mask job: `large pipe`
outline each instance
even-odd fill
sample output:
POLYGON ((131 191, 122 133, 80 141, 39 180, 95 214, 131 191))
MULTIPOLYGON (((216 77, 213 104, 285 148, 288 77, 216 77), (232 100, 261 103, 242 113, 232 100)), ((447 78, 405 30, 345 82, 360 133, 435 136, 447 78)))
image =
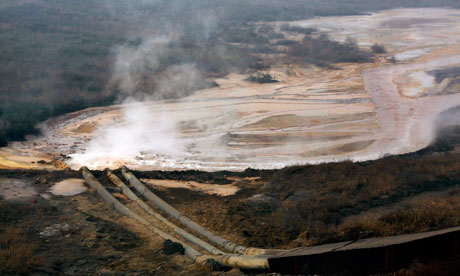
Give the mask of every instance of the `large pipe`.
POLYGON ((127 167, 123 165, 121 168, 122 173, 126 180, 143 196, 155 204, 161 209, 191 230, 205 237, 213 243, 218 245, 231 252, 239 254, 256 256, 261 255, 275 255, 286 252, 286 250, 276 249, 250 248, 235 244, 231 241, 222 238, 209 231, 183 215, 177 210, 149 190, 129 171, 127 167))
MULTIPOLYGON (((287 251, 288 250, 278 249, 272 249, 256 248, 250 247, 245 251, 244 255, 255 256, 259 256, 263 255, 268 256, 275 256, 279 254, 286 253, 287 251)), ((291 249, 294 250, 296 249, 291 249)))
POLYGON ((189 245, 176 239, 172 236, 164 232, 149 222, 132 211, 130 209, 120 202, 109 193, 90 172, 87 167, 81 167, 82 175, 90 187, 96 190, 99 195, 115 209, 122 214, 135 219, 156 233, 164 239, 168 239, 182 244, 185 250, 184 254, 200 265, 206 265, 207 261, 211 259, 223 266, 234 267, 242 269, 255 270, 269 270, 268 257, 264 256, 243 256, 235 254, 227 254, 215 256, 207 255, 203 255, 199 252, 189 245))
POLYGON ((149 222, 132 211, 121 203, 108 192, 90 172, 87 167, 82 167, 82 174, 84 178, 90 187, 95 189, 99 195, 115 209, 122 214, 135 219, 139 222, 147 227, 156 233, 162 238, 172 240, 170 241, 181 243, 185 249, 184 254, 190 258, 194 261, 196 261, 198 257, 202 255, 202 254, 190 246, 178 240, 172 236, 164 232, 149 222))
POLYGON ((121 189, 124 195, 129 199, 135 202, 150 215, 153 216, 174 230, 178 234, 188 241, 204 249, 213 255, 224 255, 225 253, 217 248, 204 241, 197 237, 189 233, 172 223, 163 216, 155 211, 148 205, 143 201, 119 178, 112 172, 108 169, 107 174, 108 178, 121 189))
POLYGON ((236 244, 231 241, 225 239, 207 230, 203 226, 199 225, 187 217, 183 215, 177 210, 157 196, 149 190, 130 172, 128 170, 126 166, 122 166, 121 169, 122 173, 125 178, 139 193, 152 202, 161 209, 169 215, 177 220, 184 225, 189 229, 205 237, 210 241, 215 244, 227 250, 227 251, 239 254, 244 254, 247 249, 246 247, 236 244))
POLYGON ((260 270, 265 271, 269 270, 268 256, 248 256, 236 254, 227 254, 222 256, 210 256, 204 255, 197 258, 197 262, 203 264, 207 262, 207 260, 211 259, 224 266, 231 267, 236 267, 241 269, 252 270, 260 270))

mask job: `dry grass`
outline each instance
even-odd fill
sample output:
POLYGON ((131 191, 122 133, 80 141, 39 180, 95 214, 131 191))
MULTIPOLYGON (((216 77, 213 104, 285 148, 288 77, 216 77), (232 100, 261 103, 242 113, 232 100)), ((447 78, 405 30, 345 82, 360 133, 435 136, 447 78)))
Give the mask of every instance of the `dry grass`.
POLYGON ((315 243, 322 243, 340 240, 353 240, 371 237, 382 236, 388 236, 400 234, 423 232, 433 230, 446 228, 460 225, 460 188, 454 188, 447 194, 443 194, 424 197, 412 201, 405 204, 401 204, 392 211, 380 213, 377 211, 369 211, 367 214, 347 220, 337 226, 332 227, 316 237, 315 243))
POLYGON ((41 258, 34 253, 38 246, 38 245, 27 239, 26 233, 20 229, 11 227, 2 227, 0 230, 0 274, 10 275, 15 274, 23 275, 31 272, 34 267, 42 262, 41 258))
POLYGON ((310 166, 300 166, 283 169, 277 172, 261 191, 282 201, 281 207, 270 215, 272 224, 299 237, 303 245, 308 245, 379 236, 384 236, 425 231, 460 225, 460 191, 455 189, 460 180, 460 159, 457 155, 444 154, 442 155, 429 155, 395 156, 372 162, 356 163, 348 162, 310 166), (407 206, 401 206, 379 215, 375 210, 394 205, 405 199, 429 192, 444 191, 452 188, 451 194, 424 198, 407 206), (368 214, 368 217, 356 216, 359 214, 368 214), (347 220, 348 217, 358 217, 354 220, 347 220))
POLYGON ((43 208, 23 203, 13 203, 4 201, 0 201, 0 275, 26 275, 30 273, 34 267, 40 264, 42 260, 36 253, 36 249, 38 248, 38 244, 30 241, 34 239, 30 235, 30 233, 22 229, 20 225, 20 221, 30 217, 38 218, 48 211, 43 208))

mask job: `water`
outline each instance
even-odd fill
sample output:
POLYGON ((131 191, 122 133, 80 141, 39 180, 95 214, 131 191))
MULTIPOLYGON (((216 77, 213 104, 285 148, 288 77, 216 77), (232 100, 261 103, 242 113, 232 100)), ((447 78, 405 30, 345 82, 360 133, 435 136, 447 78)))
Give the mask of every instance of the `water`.
POLYGON ((67 179, 56 183, 55 184, 50 190, 51 193, 55 195, 67 196, 71 196, 79 194, 86 191, 87 189, 84 185, 84 180, 82 179, 67 179))

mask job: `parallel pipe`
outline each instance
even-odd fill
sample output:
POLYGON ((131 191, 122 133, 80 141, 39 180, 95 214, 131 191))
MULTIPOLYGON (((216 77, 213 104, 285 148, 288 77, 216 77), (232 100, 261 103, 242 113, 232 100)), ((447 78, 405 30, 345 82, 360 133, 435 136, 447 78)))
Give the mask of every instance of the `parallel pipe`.
POLYGON ((177 210, 149 190, 129 171, 127 167, 123 165, 121 168, 122 173, 126 180, 143 196, 155 204, 161 209, 191 230, 205 237, 213 243, 218 245, 231 252, 243 255, 259 256, 260 255, 275 255, 286 252, 286 250, 276 249, 251 248, 247 248, 220 237, 209 231, 183 215, 177 210))
MULTIPOLYGON (((268 256, 275 256, 287 252, 287 250, 279 249, 271 249, 257 248, 249 247, 244 253, 244 255, 253 256, 263 256, 261 255, 268 256)), ((294 250, 296 249, 291 249, 294 250)))
POLYGON ((197 263, 205 266, 210 259, 223 266, 252 270, 269 270, 268 257, 266 256, 244 256, 237 254, 227 254, 214 256, 210 255, 203 255, 199 252, 189 245, 176 239, 172 236, 164 232, 146 220, 135 213, 111 195, 90 172, 87 167, 82 167, 82 175, 90 187, 96 190, 99 195, 115 209, 122 214, 135 219, 139 222, 147 227, 164 239, 168 239, 182 244, 185 250, 184 254, 197 263))
POLYGON ((133 218, 150 229, 164 239, 168 239, 174 242, 181 243, 185 249, 184 254, 190 258, 194 261, 197 261, 197 257, 202 256, 202 254, 190 246, 178 240, 174 237, 164 232, 149 222, 132 211, 120 202, 109 193, 90 172, 87 167, 82 167, 82 174, 84 178, 90 187, 95 189, 99 195, 115 209, 119 212, 129 217, 133 218))
POLYGON ((231 267, 236 267, 242 269, 251 270, 268 271, 269 269, 268 256, 248 256, 236 254, 227 254, 222 256, 210 256, 204 255, 197 258, 197 263, 206 263, 207 260, 211 259, 220 264, 224 266, 231 267))
POLYGON ((119 178, 112 172, 108 169, 107 175, 110 180, 121 189, 124 195, 129 199, 135 202, 146 212, 150 215, 155 217, 166 225, 174 230, 177 234, 181 236, 188 241, 202 248, 207 251, 213 255, 224 255, 225 253, 217 248, 213 246, 199 238, 189 233, 172 223, 163 216, 155 211, 148 205, 143 201, 119 178))
POLYGON ((245 246, 238 245, 231 241, 225 239, 207 230, 190 219, 182 214, 170 205, 157 196, 149 190, 130 172, 128 170, 126 166, 122 166, 121 169, 122 173, 125 178, 139 193, 152 202, 169 215, 174 218, 189 229, 207 238, 208 240, 230 252, 240 254, 244 254, 247 249, 245 246))

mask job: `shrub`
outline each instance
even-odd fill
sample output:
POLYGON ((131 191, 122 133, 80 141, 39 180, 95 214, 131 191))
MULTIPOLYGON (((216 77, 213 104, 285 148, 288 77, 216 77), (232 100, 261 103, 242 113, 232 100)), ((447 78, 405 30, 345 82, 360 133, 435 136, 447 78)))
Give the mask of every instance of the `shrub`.
POLYGON ((277 41, 276 40, 275 45, 284 46, 291 46, 297 43, 297 41, 293 40, 282 39, 277 41))
POLYGON ((287 54, 294 62, 299 60, 302 62, 308 64, 326 65, 330 63, 347 62, 353 62, 362 63, 371 61, 371 54, 367 52, 360 50, 357 45, 348 40, 347 43, 341 43, 330 40, 326 35, 322 35, 317 38, 306 36, 304 40, 291 46, 287 54))
POLYGON ((259 83, 273 83, 280 82, 275 79, 270 74, 266 73, 257 72, 256 74, 251 74, 244 80, 247 81, 259 83))
POLYGON ((288 24, 283 24, 280 28, 281 31, 297 33, 302 34, 309 35, 317 31, 317 29, 316 28, 306 27, 296 26, 292 26, 288 24))
POLYGON ((384 46, 379 44, 375 44, 371 46, 371 49, 373 53, 378 54, 382 54, 387 53, 387 52, 384 46))

